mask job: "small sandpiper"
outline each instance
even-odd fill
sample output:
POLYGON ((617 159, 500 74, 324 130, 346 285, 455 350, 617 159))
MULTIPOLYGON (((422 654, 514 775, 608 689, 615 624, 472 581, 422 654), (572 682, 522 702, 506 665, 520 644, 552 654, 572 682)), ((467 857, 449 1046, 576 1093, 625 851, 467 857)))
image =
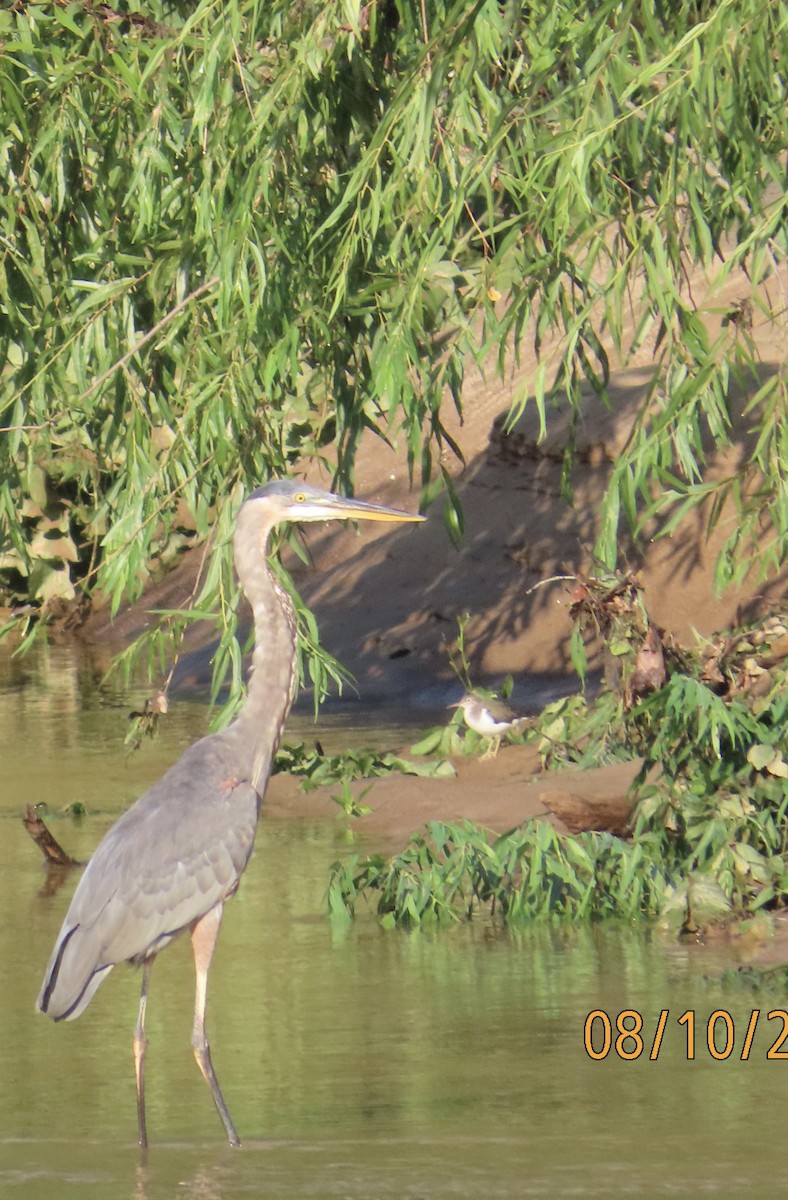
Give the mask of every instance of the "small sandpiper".
POLYGON ((491 740, 490 745, 482 757, 487 758, 497 754, 502 737, 511 732, 515 732, 525 727, 529 720, 526 716, 517 713, 504 702, 498 699, 485 699, 468 692, 460 701, 448 706, 462 709, 465 723, 475 732, 491 740))

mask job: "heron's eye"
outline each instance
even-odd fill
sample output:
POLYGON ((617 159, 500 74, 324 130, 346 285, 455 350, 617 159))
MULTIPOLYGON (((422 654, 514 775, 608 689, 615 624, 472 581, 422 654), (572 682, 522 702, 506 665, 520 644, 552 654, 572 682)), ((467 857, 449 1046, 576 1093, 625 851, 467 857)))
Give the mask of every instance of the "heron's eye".
POLYGON ((297 492, 293 498, 296 503, 304 503, 307 498, 306 494, 302 492, 297 492))

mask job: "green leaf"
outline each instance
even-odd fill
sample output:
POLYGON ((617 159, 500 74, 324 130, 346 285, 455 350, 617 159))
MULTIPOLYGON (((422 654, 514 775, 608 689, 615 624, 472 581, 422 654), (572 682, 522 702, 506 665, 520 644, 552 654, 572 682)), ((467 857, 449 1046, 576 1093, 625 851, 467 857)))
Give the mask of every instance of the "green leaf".
POLYGON ((747 753, 747 761, 756 768, 755 769, 760 771, 768 769, 778 756, 773 746, 766 744, 757 744, 750 747, 747 753))

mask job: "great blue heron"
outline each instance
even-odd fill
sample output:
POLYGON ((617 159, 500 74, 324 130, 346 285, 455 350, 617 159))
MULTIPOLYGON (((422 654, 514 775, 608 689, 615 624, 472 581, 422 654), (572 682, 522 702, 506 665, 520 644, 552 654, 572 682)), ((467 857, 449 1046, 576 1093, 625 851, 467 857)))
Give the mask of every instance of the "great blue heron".
POLYGON ((139 1013, 133 1041, 140 1146, 147 1146, 144 1086, 146 1038, 144 1030, 150 973, 155 956, 182 931, 190 930, 195 962, 196 986, 192 1041, 195 1058, 210 1088, 231 1146, 241 1144, 213 1069, 205 1026, 207 978, 226 900, 235 892, 252 850, 263 794, 296 685, 296 628, 292 602, 271 571, 266 558, 269 533, 278 522, 347 519, 418 522, 422 517, 332 494, 300 483, 274 480, 252 493, 238 513, 234 543, 235 567, 254 614, 255 646, 246 700, 237 718, 224 731, 201 738, 114 824, 96 849, 77 887, 54 948, 37 1002, 38 1009, 57 1021, 78 1018, 113 965, 126 961, 143 967, 139 1013))
POLYGON ((465 722, 473 731, 492 740, 483 757, 494 756, 497 752, 502 737, 509 733, 521 730, 529 721, 528 717, 518 714, 504 702, 498 699, 485 699, 472 693, 467 693, 460 701, 448 707, 462 709, 465 722))

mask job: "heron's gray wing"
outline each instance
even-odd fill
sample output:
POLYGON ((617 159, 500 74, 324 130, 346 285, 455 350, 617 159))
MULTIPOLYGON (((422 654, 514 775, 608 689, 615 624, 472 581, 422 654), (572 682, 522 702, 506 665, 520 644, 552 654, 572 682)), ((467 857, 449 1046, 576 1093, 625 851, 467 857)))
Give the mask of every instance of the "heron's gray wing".
POLYGON ((78 1016, 111 966, 125 960, 138 961, 162 948, 176 934, 196 921, 234 890, 252 852, 260 799, 238 766, 233 747, 220 735, 200 740, 114 824, 96 850, 76 890, 52 955, 37 1006, 55 1019, 78 1016))

